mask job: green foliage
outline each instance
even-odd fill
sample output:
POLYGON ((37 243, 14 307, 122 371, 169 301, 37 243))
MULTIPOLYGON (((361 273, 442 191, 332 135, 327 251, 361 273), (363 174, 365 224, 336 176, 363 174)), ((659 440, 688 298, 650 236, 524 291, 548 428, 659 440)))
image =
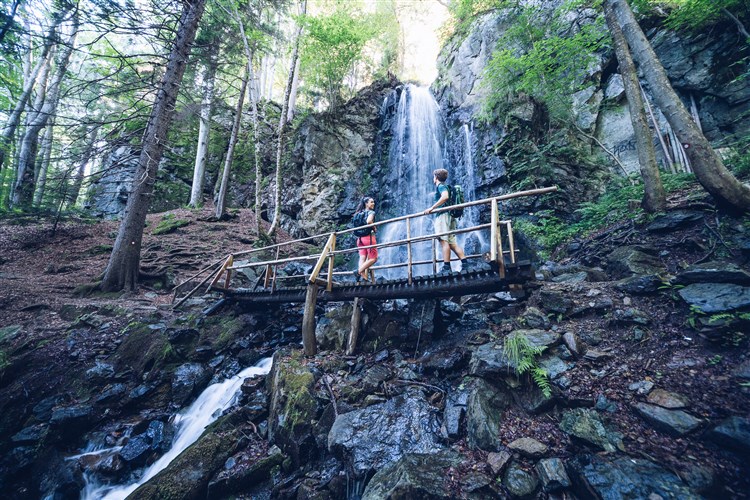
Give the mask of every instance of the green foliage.
POLYGON ((363 50, 367 42, 376 37, 380 31, 380 27, 375 16, 362 14, 357 11, 355 2, 335 2, 334 9, 331 13, 318 16, 303 15, 300 20, 304 27, 305 33, 300 58, 301 73, 306 84, 310 86, 309 91, 324 96, 328 101, 330 109, 335 109, 341 100, 344 80, 352 71, 356 63, 363 59, 363 50))
MULTIPOLYGON (((554 211, 546 210, 537 212, 534 220, 519 220, 516 224, 519 230, 539 243, 543 247, 542 256, 548 256, 550 251, 556 248, 574 237, 584 237, 615 222, 644 216, 643 210, 639 207, 634 209, 631 205, 631 200, 641 200, 643 196, 643 184, 631 185, 621 178, 617 184, 606 192, 596 202, 584 202, 575 210, 578 220, 574 222, 566 221, 553 215, 554 211)), ((696 183, 693 174, 672 174, 662 173, 662 182, 667 193, 682 189, 696 183)))
POLYGON ((697 31, 715 23, 721 19, 728 19, 726 11, 741 16, 748 14, 748 6, 746 0, 675 0, 655 2, 653 0, 649 3, 657 3, 673 8, 664 24, 668 27, 674 29, 686 29, 697 31))
POLYGON ((722 355, 716 354, 707 360, 708 365, 713 366, 717 365, 722 362, 723 357, 722 355))
POLYGON ((516 373, 520 376, 526 373, 530 373, 531 377, 542 392, 545 398, 551 397, 551 387, 549 383, 548 373, 542 368, 538 366, 536 358, 547 348, 543 346, 535 346, 531 344, 526 336, 518 332, 514 332, 505 338, 503 349, 504 354, 512 365, 516 367, 516 373))
POLYGON ((736 142, 729 147, 729 153, 725 160, 727 167, 735 173, 738 177, 746 177, 750 176, 750 135, 747 135, 736 142))
POLYGON ((491 10, 502 8, 511 4, 509 0, 454 0, 449 3, 448 8, 451 17, 448 26, 444 27, 443 31, 453 32, 461 36, 465 35, 468 31, 473 21, 482 14, 491 10))
POLYGON ((569 2, 556 9, 551 18, 547 17, 545 8, 535 5, 517 5, 512 24, 500 39, 485 72, 484 84, 489 86, 489 92, 484 105, 485 118, 492 118, 507 110, 512 101, 511 96, 522 94, 530 96, 546 105, 553 120, 562 122, 569 121, 572 104, 572 95, 586 86, 590 66, 598 60, 597 52, 603 49, 608 42, 603 17, 599 16, 584 24, 572 27, 566 19, 566 13, 578 5, 569 2))

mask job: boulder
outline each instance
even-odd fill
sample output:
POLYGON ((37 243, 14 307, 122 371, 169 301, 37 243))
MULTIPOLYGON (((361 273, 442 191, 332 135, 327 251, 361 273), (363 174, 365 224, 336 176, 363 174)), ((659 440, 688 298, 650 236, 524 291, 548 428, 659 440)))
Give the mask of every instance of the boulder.
POLYGON ((750 287, 747 287, 729 283, 693 283, 678 291, 679 295, 689 304, 698 308, 705 313, 717 313, 736 310, 750 306, 750 287))
POLYGON ((470 395, 467 402, 466 418, 467 436, 467 442, 471 448, 492 451, 500 451, 500 426, 503 412, 510 405, 510 397, 508 393, 493 386, 482 379, 477 379, 471 382, 470 395))
POLYGON ((607 451, 613 452, 619 449, 624 451, 624 446, 622 442, 622 434, 611 430, 607 428, 597 412, 593 410, 581 408, 564 411, 562 419, 559 425, 560 429, 567 433, 588 443, 601 448, 607 451))
POLYGON ((509 336, 514 335, 523 335, 528 341, 531 346, 536 347, 544 347, 546 348, 555 344, 560 341, 560 334, 556 332, 536 329, 530 329, 526 330, 516 330, 510 333, 509 336))
POLYGON ((510 450, 519 452, 522 456, 530 458, 541 458, 548 452, 549 448, 544 444, 532 438, 525 437, 523 438, 519 438, 508 444, 510 450))
POLYGON ((208 485, 208 491, 207 498, 224 498, 241 492, 270 478, 272 469, 280 465, 286 457, 277 446, 272 446, 266 455, 257 460, 243 459, 235 460, 229 459, 225 464, 225 468, 218 473, 208 485))
POLYGON ((655 389, 649 393, 647 399, 648 403, 660 406, 669 409, 679 409, 687 407, 688 403, 687 397, 676 393, 672 393, 661 389, 655 389))
POLYGON ((589 498, 593 496, 597 498, 617 499, 656 498, 654 494, 661 498, 697 499, 701 497, 695 493, 673 473, 647 460, 625 456, 618 456, 612 459, 598 455, 579 455, 567 462, 567 470, 574 484, 574 492, 584 498, 589 498))
POLYGON ((461 434, 462 426, 465 416, 468 403, 469 391, 465 388, 459 388, 449 392, 446 399, 443 415, 443 424, 442 429, 444 436, 453 439, 458 439, 461 434))
POLYGON ((623 246, 615 249, 608 256, 608 269, 613 273, 626 276, 641 275, 657 275, 664 272, 664 266, 659 258, 649 253, 653 249, 639 246, 623 246))
POLYGON ((321 350, 341 350, 345 344, 351 329, 352 306, 349 302, 344 304, 337 304, 337 307, 328 306, 324 316, 318 320, 315 333, 317 344, 321 350))
POLYGON ((704 422, 681 410, 670 410, 661 407, 644 403, 637 403, 633 406, 637 412, 641 416, 654 427, 673 436, 683 436, 699 427, 704 422))
POLYGON ((554 492, 559 490, 568 488, 572 485, 562 460, 558 458, 550 458, 541 460, 536 464, 535 469, 542 483, 542 489, 546 492, 554 492))
POLYGON ((177 368, 174 373, 172 380, 172 401, 179 406, 183 405, 193 396, 203 390, 210 379, 211 374, 203 364, 197 363, 186 363, 177 368))
POLYGON ((273 356, 273 365, 266 379, 269 392, 269 442, 275 444, 297 464, 307 461, 317 453, 314 436, 313 427, 318 418, 318 403, 315 396, 315 377, 308 367, 300 363, 297 352, 288 358, 284 357, 280 350, 273 356))
POLYGON ((653 274, 649 275, 634 276, 622 279, 615 284, 615 288, 626 293, 636 295, 644 295, 657 292, 662 285, 663 287, 663 280, 657 275, 653 274))
POLYGON ((733 416, 723 421, 712 429, 707 434, 708 438, 721 446, 740 452, 746 455, 750 456, 750 419, 737 416, 733 416))
POLYGON ((332 454, 347 464, 348 468, 358 477, 362 477, 387 465, 396 461, 407 453, 433 453, 443 448, 438 434, 439 428, 437 413, 425 400, 421 392, 414 391, 397 396, 384 403, 338 415, 328 436, 328 448, 332 454))
POLYGON ((490 379, 506 375, 515 371, 515 367, 505 355, 503 349, 503 344, 499 342, 491 342, 480 346, 474 349, 469 365, 469 374, 490 379))
POLYGON ((574 307, 573 301, 567 297, 560 291, 543 289, 540 293, 540 304, 543 309, 552 313, 560 314, 564 314, 574 307))
POLYGON ((447 472, 458 469, 466 459, 452 450, 444 450, 433 454, 406 454, 397 461, 386 466, 377 472, 369 482, 362 496, 362 500, 409 498, 449 499, 458 498, 490 498, 498 494, 490 488, 492 479, 483 473, 452 475, 447 472))
POLYGON ((703 219, 703 212, 688 210, 676 210, 664 214, 658 215, 651 223, 647 225, 645 229, 650 232, 669 232, 689 226, 703 219))
POLYGON ((518 464, 513 463, 507 469, 503 479, 503 483, 513 497, 518 497, 523 498, 532 495, 537 488, 539 483, 538 477, 524 470, 518 464))
POLYGON ((731 283, 739 285, 750 285, 750 273, 729 262, 719 261, 713 261, 700 264, 695 264, 678 273, 673 281, 676 284, 687 285, 697 283, 731 283))

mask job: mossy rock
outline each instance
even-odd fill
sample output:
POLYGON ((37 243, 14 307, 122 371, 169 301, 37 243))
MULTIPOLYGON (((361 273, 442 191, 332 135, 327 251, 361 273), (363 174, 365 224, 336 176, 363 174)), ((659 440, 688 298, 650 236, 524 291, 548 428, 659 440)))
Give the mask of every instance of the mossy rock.
POLYGON ((240 317, 228 316, 215 316, 206 319, 201 328, 200 344, 211 344, 214 350, 219 350, 229 345, 242 333, 245 328, 245 324, 240 317))
POLYGON ((173 232, 179 228, 190 224, 190 221, 182 219, 167 219, 159 222, 156 228, 153 230, 152 235, 158 235, 167 234, 173 232))
POLYGON ((312 458, 316 448, 313 433, 313 427, 318 418, 319 406, 314 394, 315 388, 315 377, 308 367, 301 363, 301 351, 295 351, 291 356, 285 357, 278 351, 274 356, 273 367, 267 379, 270 391, 269 424, 269 441, 277 445, 297 464, 312 458))
POLYGON ((114 354, 116 368, 119 372, 128 367, 132 369, 137 377, 141 377, 146 372, 169 363, 179 361, 179 357, 169 342, 164 331, 151 329, 149 325, 135 322, 126 327, 125 338, 114 354))
POLYGON ((221 433, 207 432, 169 464, 170 465, 137 489, 129 496, 132 498, 162 500, 197 498, 205 498, 207 488, 209 480, 223 466, 226 461, 235 451, 236 446, 241 437, 238 433, 233 432, 221 433))

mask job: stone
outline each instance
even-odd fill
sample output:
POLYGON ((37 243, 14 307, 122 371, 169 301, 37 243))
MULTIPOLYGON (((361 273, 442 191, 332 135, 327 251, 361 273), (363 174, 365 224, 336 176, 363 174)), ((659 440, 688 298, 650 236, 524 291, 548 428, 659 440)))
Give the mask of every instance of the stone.
POLYGON ((701 426, 703 421, 681 410, 670 410, 657 406, 644 403, 636 403, 634 407, 637 413, 653 426, 659 430, 663 431, 673 436, 682 436, 691 432, 701 426))
POLYGON ((86 371, 86 378, 91 381, 102 382, 112 378, 115 374, 115 368, 110 364, 97 361, 96 362, 95 366, 91 368, 86 371))
POLYGON ((717 313, 737 310, 750 306, 750 287, 743 286, 727 283, 697 283, 686 286, 678 291, 679 295, 690 305, 698 308, 705 313, 717 313))
POLYGON ((621 280, 616 283, 615 288, 626 293, 637 295, 645 295, 655 293, 664 285, 662 278, 654 274, 648 275, 632 276, 621 280))
POLYGON ((403 394, 389 400, 385 403, 338 415, 328 435, 328 447, 330 452, 340 460, 347 464, 358 478, 398 460, 407 453, 433 453, 443 448, 439 436, 436 432, 438 428, 436 411, 425 401, 421 391, 403 394))
POLYGON ((542 289, 540 293, 540 298, 541 306, 547 311, 558 314, 566 314, 573 306, 573 301, 569 298, 564 296, 562 292, 555 290, 548 290, 542 289))
POLYGON ((47 435, 50 426, 43 424, 31 425, 33 426, 26 427, 11 437, 11 441, 16 445, 20 445, 37 444, 43 441, 47 435))
POLYGON ((443 414, 443 429, 446 436, 451 439, 457 439, 461 436, 462 423, 464 419, 468 402, 469 392, 465 389, 459 388, 448 393, 443 414))
POLYGON ((687 210, 675 210, 661 215, 657 215, 653 221, 645 227, 646 231, 653 232, 670 232, 690 225, 698 221, 702 220, 704 216, 702 212, 687 210))
POLYGON ((648 394, 653 388, 655 384, 651 381, 647 380, 643 380, 629 384, 628 389, 631 391, 636 391, 640 395, 648 394))
POLYGON ((733 374, 736 377, 746 379, 750 379, 750 358, 748 358, 743 361, 734 369, 733 374))
POLYGON ((520 323, 529 328, 534 329, 546 329, 550 327, 550 319, 536 307, 527 307, 527 308, 519 319, 520 323))
POLYGON ((594 407, 597 411, 606 411, 612 413, 616 412, 618 408, 617 403, 608 400, 603 394, 598 394, 594 407))
POLYGON ((546 356, 539 359, 539 366, 545 370, 551 380, 555 380, 561 375, 575 366, 575 363, 567 362, 557 356, 546 356))
POLYGON ((630 307, 624 309, 615 309, 613 316, 610 320, 610 324, 633 324, 645 326, 651 323, 651 319, 649 315, 638 309, 630 307))
POLYGON ((391 370, 385 365, 375 365, 368 369, 363 378, 363 388, 367 391, 371 392, 376 390, 380 387, 381 383, 391 378, 391 370))
POLYGON ((679 394, 666 391, 662 389, 655 389, 649 393, 647 399, 648 403, 660 406, 669 409, 680 409, 688 406, 688 398, 679 394))
POLYGON ((295 465, 309 461, 317 452, 313 426, 317 418, 319 406, 315 394, 315 376, 309 367, 300 363, 298 352, 285 359, 283 351, 278 351, 274 354, 272 367, 266 379, 269 396, 268 439, 271 444, 276 444, 287 455, 295 465))
POLYGON ((515 367, 505 355, 503 349, 503 344, 499 342, 491 342, 480 346, 474 349, 469 364, 469 374, 485 378, 491 378, 506 375, 515 371, 515 367))
POLYGON ((395 462, 387 465, 378 471, 371 479, 362 495, 362 500, 372 500, 404 498, 424 498, 434 499, 473 498, 472 493, 481 498, 491 498, 491 490, 485 491, 491 482, 491 478, 480 472, 455 475, 448 474, 447 471, 460 468, 466 459, 453 450, 445 450, 432 454, 408 453, 395 462))
POLYGON ((538 486, 539 482, 535 475, 530 474, 524 470, 517 464, 513 463, 507 468, 503 481, 504 485, 512 496, 522 498, 532 495, 538 486))
POLYGON ((610 99, 615 101, 619 101, 624 95, 625 91, 622 77, 619 73, 614 73, 608 80, 604 91, 604 95, 605 99, 610 99))
POLYGON ((604 96, 603 91, 597 89, 592 85, 573 94, 572 110, 577 124, 583 130, 592 130, 597 121, 599 108, 604 96))
POLYGON ((572 283, 582 283, 587 281, 588 275, 585 271, 581 271, 573 273, 564 273, 554 277, 551 281, 557 283, 565 283, 563 282, 572 283))
POLYGON ((622 442, 622 434, 608 429, 597 412, 593 410, 581 408, 574 409, 565 411, 559 425, 560 429, 567 433, 588 443, 608 451, 613 452, 619 449, 624 451, 624 446, 622 442))
POLYGON ((584 359, 596 362, 608 359, 612 357, 612 354, 608 352, 598 351, 599 350, 588 349, 584 355, 584 359))
POLYGON ((68 407, 60 407, 53 410, 50 419, 50 424, 56 427, 63 428, 67 432, 74 432, 83 428, 88 425, 93 415, 93 410, 91 406, 83 405, 76 405, 68 407))
POLYGON ((467 404, 466 416, 467 442, 472 449, 481 449, 491 451, 499 451, 500 441, 500 426, 503 412, 510 405, 510 397, 507 393, 493 386, 482 379, 476 379, 472 384, 467 404))
POLYGON ((125 395, 127 391, 126 385, 121 383, 117 383, 106 386, 104 390, 96 399, 97 403, 109 404, 115 402, 123 403, 124 401, 123 395, 125 395))
POLYGON ((707 438, 723 447, 728 448, 746 455, 750 455, 750 419, 737 416, 733 416, 726 419, 712 429, 707 434, 707 438))
POLYGON ((536 347, 549 347, 560 341, 560 334, 552 331, 533 329, 526 330, 515 330, 508 335, 521 335, 525 336, 531 346, 536 347))
POLYGON ((440 300, 440 312, 443 318, 449 321, 452 321, 460 318, 463 313, 463 309, 461 305, 449 300, 440 300))
POLYGON ((487 463, 494 474, 497 475, 502 472, 509 462, 513 456, 508 452, 503 450, 499 452, 491 452, 487 454, 487 463))
POLYGON ((352 303, 345 303, 334 306, 327 306, 325 315, 318 320, 316 326, 315 335, 318 346, 322 350, 342 350, 346 342, 351 329, 352 303))
POLYGON ((568 488, 572 485, 562 460, 558 458, 541 459, 536 465, 535 469, 542 483, 542 489, 546 492, 553 492, 568 488))
POLYGON ((697 500, 701 497, 682 482, 680 478, 671 472, 649 461, 629 456, 617 456, 611 460, 608 456, 595 455, 578 455, 567 462, 567 471, 570 475, 575 487, 574 492, 584 498, 629 499, 645 499, 655 494, 664 499, 686 499, 697 500))
POLYGON ((580 341, 575 333, 568 331, 563 334, 563 341, 570 351, 576 356, 581 355, 583 351, 583 347, 580 342, 580 341))
POLYGON ((600 331, 594 330, 584 330, 579 333, 580 338, 590 346, 598 346, 602 341, 602 335, 600 331))
POLYGON ((700 264, 695 264, 678 273, 673 281, 674 284, 687 285, 697 283, 730 283, 740 285, 750 285, 750 273, 738 267, 732 263, 723 261, 713 261, 700 264))
POLYGON ((520 386, 520 390, 516 390, 512 392, 512 396, 515 403, 522 408, 528 413, 534 415, 539 414, 553 407, 557 399, 552 394, 548 397, 544 395, 541 389, 534 383, 530 383, 530 385, 520 386))
POLYGON ((184 404, 194 395, 203 389, 209 381, 211 375, 204 365, 199 363, 186 363, 177 368, 173 374, 172 383, 172 401, 180 407, 184 404))
POLYGON ((144 465, 153 452, 151 445, 151 439, 146 433, 132 436, 119 452, 119 456, 124 461, 131 464, 136 467, 142 465, 144 465))
POLYGON ((657 275, 664 272, 664 266, 661 260, 647 252, 652 250, 645 247, 637 246, 624 246, 614 249, 608 256, 608 268, 611 272, 627 276, 640 275, 657 275))
POLYGON ((524 437, 526 438, 519 438, 508 444, 508 448, 513 451, 517 451, 522 455, 528 458, 541 458, 548 452, 549 448, 544 444, 532 438, 524 437))
POLYGON ((233 496, 246 490, 270 478, 272 470, 283 462, 285 456, 277 446, 272 446, 264 457, 248 463, 243 460, 238 463, 232 456, 227 461, 224 468, 209 484, 207 498, 221 498, 233 496), (231 467, 226 467, 230 460, 234 462, 231 467))
POLYGON ((423 370, 427 373, 443 373, 457 371, 463 368, 467 365, 470 358, 470 354, 468 350, 462 347, 449 347, 433 353, 425 353, 420 362, 423 370))

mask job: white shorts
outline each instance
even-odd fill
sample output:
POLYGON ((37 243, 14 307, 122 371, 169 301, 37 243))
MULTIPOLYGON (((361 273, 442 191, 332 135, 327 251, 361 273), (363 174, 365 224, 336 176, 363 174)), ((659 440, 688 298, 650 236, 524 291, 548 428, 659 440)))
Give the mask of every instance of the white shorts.
MULTIPOLYGON (((444 212, 437 215, 434 222, 435 233, 438 234, 455 230, 457 227, 457 221, 448 212, 444 212)), ((449 244, 453 244, 457 243, 456 237, 455 233, 450 235, 438 236, 439 240, 448 242, 449 244)))

